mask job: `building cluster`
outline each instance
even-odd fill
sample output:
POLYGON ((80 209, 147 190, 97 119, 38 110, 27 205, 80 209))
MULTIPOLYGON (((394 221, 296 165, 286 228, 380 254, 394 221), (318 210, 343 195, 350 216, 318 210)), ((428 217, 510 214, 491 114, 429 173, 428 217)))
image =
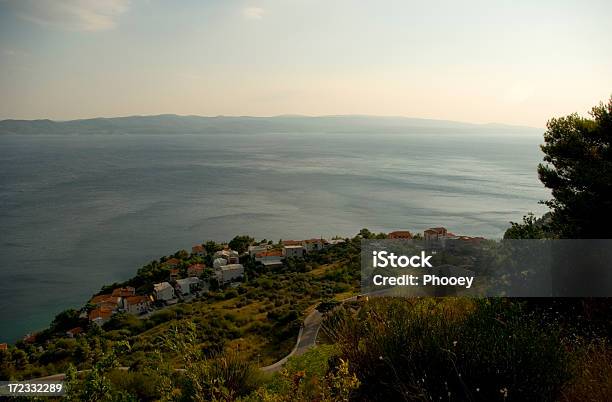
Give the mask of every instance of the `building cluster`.
MULTIPOLYGON (((445 227, 434 227, 424 230, 422 237, 426 246, 435 248, 436 247, 444 247, 464 244, 476 246, 480 244, 484 239, 483 237, 476 237, 461 235, 457 235, 448 231, 445 227)), ((388 239, 413 239, 414 237, 410 231, 395 231, 387 234, 388 239)))
MULTIPOLYGON (((121 311, 136 315, 142 314, 148 311, 153 300, 151 296, 143 295, 136 295, 135 288, 129 287, 115 288, 111 293, 94 296, 89 303, 94 307, 87 314, 88 319, 92 322, 101 325, 110 319, 114 313, 121 311)), ((75 336, 78 332, 78 328, 69 331, 69 336, 75 336)))
MULTIPOLYGON (((201 263, 190 264, 185 270, 178 258, 172 257, 162 262, 162 266, 168 271, 168 280, 153 284, 153 293, 146 295, 137 295, 134 287, 126 287, 114 289, 111 293, 100 294, 92 298, 89 303, 94 307, 85 313, 90 322, 101 325, 108 321, 116 312, 123 312, 135 315, 141 315, 150 312, 155 306, 170 305, 177 303, 181 299, 187 298, 209 288, 210 280, 203 280, 202 276, 207 266, 201 263)), ((248 255, 256 261, 267 267, 280 266, 284 258, 301 258, 310 252, 321 250, 329 244, 336 244, 345 240, 308 239, 299 241, 291 240, 282 241, 281 250, 268 244, 248 246, 248 255)), ((219 285, 223 286, 239 280, 244 277, 244 267, 240 262, 240 256, 238 252, 227 247, 212 254, 212 278, 216 279, 219 285)), ((194 245, 192 249, 192 256, 207 257, 207 252, 203 245, 194 245)), ((66 334, 72 337, 79 333, 76 329, 66 334)))
MULTIPOLYGON (((303 258, 307 253, 321 250, 332 243, 324 239, 309 239, 305 240, 285 240, 281 242, 282 249, 275 248, 271 245, 266 244, 249 246, 248 251, 249 255, 264 266, 272 268, 277 267, 282 265, 282 260, 288 258, 303 258)), ((345 240, 332 240, 333 244, 337 244, 345 240)))

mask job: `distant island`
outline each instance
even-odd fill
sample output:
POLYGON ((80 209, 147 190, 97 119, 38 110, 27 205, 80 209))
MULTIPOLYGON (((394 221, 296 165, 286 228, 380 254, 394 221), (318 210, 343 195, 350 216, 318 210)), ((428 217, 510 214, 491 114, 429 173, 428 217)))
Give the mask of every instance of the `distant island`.
POLYGON ((92 134, 97 133, 120 134, 167 134, 178 133, 189 134, 242 133, 246 134, 267 133, 298 133, 302 132, 341 133, 371 133, 378 128, 386 133, 447 133, 462 134, 477 133, 490 134, 501 133, 532 134, 537 135, 541 134, 541 129, 529 127, 498 124, 475 124, 444 120, 397 117, 350 115, 310 116, 284 115, 271 117, 227 116, 206 117, 202 116, 182 116, 170 114, 163 115, 81 119, 68 121, 38 120, 16 120, 12 119, 0 121, 0 134, 92 134))

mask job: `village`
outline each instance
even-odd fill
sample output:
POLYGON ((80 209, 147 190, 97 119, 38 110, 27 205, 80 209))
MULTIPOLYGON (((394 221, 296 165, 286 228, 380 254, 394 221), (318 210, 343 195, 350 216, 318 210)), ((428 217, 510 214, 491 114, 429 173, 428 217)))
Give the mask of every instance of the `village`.
MULTIPOLYGON (((175 257, 169 258, 160 264, 167 275, 167 280, 154 283, 151 293, 138 294, 136 288, 129 286, 118 287, 109 292, 96 295, 80 311, 80 318, 86 319, 100 328, 116 314, 121 313, 133 315, 139 318, 147 318, 156 311, 181 302, 189 302, 208 293, 212 288, 229 287, 238 287, 245 276, 245 268, 242 262, 250 261, 264 268, 271 269, 282 267, 286 259, 293 258, 301 259, 312 253, 334 245, 344 243, 347 239, 337 238, 330 239, 315 238, 304 240, 283 240, 276 244, 264 242, 249 245, 243 253, 231 249, 228 244, 221 245, 222 249, 209 254, 204 244, 197 244, 192 247, 190 257, 199 257, 199 261, 212 261, 212 268, 203 263, 193 263, 186 266, 183 261, 175 257)), ((435 227, 413 235, 409 230, 403 230, 377 235, 387 239, 423 240, 428 247, 445 247, 457 243, 479 244, 483 237, 460 236, 453 234, 443 227, 435 227)), ((79 336, 87 330, 80 326, 67 330, 65 336, 71 338, 79 336)), ((37 334, 29 334, 24 339, 25 343, 32 342, 37 334)))

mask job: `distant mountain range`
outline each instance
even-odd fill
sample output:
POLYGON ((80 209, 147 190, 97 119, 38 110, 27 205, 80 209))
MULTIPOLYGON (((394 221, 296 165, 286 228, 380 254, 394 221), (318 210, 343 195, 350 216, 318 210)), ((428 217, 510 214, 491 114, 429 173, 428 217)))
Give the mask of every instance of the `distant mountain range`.
POLYGON ((269 117, 227 116, 208 117, 198 116, 183 116, 166 114, 151 116, 136 116, 109 118, 96 118, 66 121, 40 120, 0 120, 0 134, 172 134, 271 133, 305 133, 309 132, 330 133, 450 133, 491 133, 541 134, 542 130, 530 127, 495 124, 474 124, 443 120, 424 119, 400 117, 388 117, 353 115, 311 116, 286 115, 269 117))

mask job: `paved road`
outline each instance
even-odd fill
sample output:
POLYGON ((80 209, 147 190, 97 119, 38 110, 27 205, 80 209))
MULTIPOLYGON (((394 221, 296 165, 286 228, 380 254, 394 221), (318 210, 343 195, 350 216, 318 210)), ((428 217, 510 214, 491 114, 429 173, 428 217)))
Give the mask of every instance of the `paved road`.
POLYGON ((291 352, 285 357, 269 366, 262 367, 261 370, 265 372, 275 372, 281 369, 290 357, 295 356, 300 356, 316 344, 317 335, 321 325, 322 318, 322 314, 315 309, 305 318, 303 326, 300 330, 296 344, 291 352))

